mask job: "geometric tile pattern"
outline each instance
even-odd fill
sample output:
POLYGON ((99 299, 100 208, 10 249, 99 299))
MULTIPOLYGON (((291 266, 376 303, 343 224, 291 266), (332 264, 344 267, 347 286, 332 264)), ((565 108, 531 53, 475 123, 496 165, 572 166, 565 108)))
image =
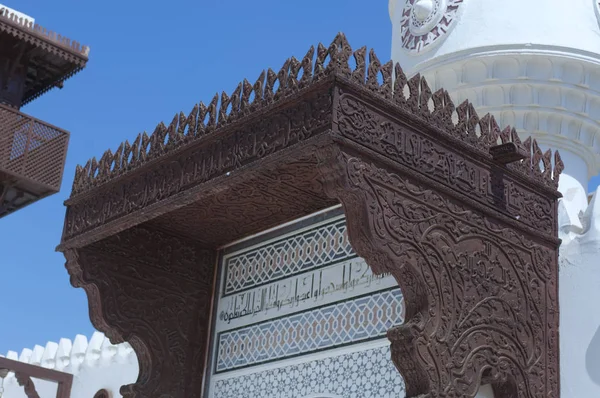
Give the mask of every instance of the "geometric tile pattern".
POLYGON ((342 345, 364 341, 384 336, 388 329, 403 322, 404 309, 401 290, 396 287, 392 290, 382 291, 354 299, 337 303, 248 326, 220 333, 217 338, 217 350, 216 369, 217 373, 317 351, 342 345))
POLYGON ((213 387, 213 398, 294 398, 317 397, 364 398, 400 398, 405 396, 404 380, 391 362, 389 346, 349 353, 342 355, 284 367, 216 381, 213 387))
POLYGON ((332 262, 355 256, 352 248, 348 239, 345 219, 339 219, 333 222, 285 238, 244 252, 231 257, 226 260, 225 290, 223 295, 228 295, 242 290, 316 268, 332 262))

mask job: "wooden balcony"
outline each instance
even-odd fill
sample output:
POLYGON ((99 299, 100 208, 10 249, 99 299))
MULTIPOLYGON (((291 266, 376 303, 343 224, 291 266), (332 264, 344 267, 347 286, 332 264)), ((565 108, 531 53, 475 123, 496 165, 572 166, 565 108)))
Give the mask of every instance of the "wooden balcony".
POLYGON ((69 138, 70 133, 27 115, 13 108, 0 104, 0 218, 40 199, 58 192, 61 185, 69 138))
POLYGON ((40 398, 36 390, 35 383, 33 379, 47 381, 57 383, 57 387, 56 398, 69 398, 71 394, 71 390, 73 381, 73 375, 71 374, 58 371, 0 357, 0 383, 9 373, 13 373, 19 385, 23 387, 25 393, 28 398, 40 398))

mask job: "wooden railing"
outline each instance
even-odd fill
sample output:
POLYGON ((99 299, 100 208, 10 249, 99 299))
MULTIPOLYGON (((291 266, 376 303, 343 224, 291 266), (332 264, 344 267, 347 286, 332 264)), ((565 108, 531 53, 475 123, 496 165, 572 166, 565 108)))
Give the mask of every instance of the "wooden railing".
POLYGON ((36 390, 35 385, 32 379, 36 379, 58 383, 56 398, 70 398, 73 379, 73 375, 71 374, 58 371, 0 357, 0 376, 5 377, 7 372, 13 372, 17 381, 20 386, 24 387, 24 391, 28 398, 40 398, 36 390))
POLYGON ((56 192, 60 189, 70 133, 27 115, 13 108, 0 104, 0 174, 4 173, 17 180, 22 179, 44 187, 49 191, 56 192))

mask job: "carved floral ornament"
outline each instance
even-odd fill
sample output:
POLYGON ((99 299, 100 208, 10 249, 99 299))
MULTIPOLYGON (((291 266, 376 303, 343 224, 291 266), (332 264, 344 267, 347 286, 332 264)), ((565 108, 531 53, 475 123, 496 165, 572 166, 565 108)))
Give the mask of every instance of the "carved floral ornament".
MULTIPOLYGON (((244 79, 231 94, 216 95, 208 105, 199 102, 188 115, 178 112, 168 126, 160 122, 151 135, 142 132, 132 143, 126 141, 114 152, 107 150, 99 161, 94 158, 76 169, 64 236, 67 240, 125 216, 132 218, 135 212, 173 196, 193 186, 205 183, 272 154, 309 140, 322 133, 330 122, 333 99, 328 88, 338 82, 347 82, 390 107, 390 111, 428 128, 444 139, 450 139, 466 151, 475 151, 481 159, 490 159, 489 148, 499 143, 514 142, 529 158, 507 166, 512 170, 554 189, 564 166, 558 153, 542 152, 534 139, 521 142, 514 128, 507 127, 501 130, 494 118, 488 114, 480 118, 468 100, 456 107, 445 89, 432 93, 425 78, 418 74, 409 79, 398 64, 390 62, 382 64, 372 50, 367 54, 366 46, 354 51, 341 33, 327 48, 320 43, 317 48, 311 47, 300 62, 292 56, 277 73, 270 69, 262 73, 253 85, 244 79), (268 118, 270 110, 295 101, 303 101, 303 105, 268 118), (171 162, 169 168, 151 169, 160 158, 171 162), (356 65, 350 66, 352 56, 356 65)), ((529 211, 519 215, 521 219, 537 223, 535 212, 529 211)), ((519 196, 508 193, 507 201, 518 207, 519 196)), ((474 169, 463 170, 463 178, 474 169)), ((469 163, 461 160, 460 167, 469 163)), ((452 161, 440 159, 440 163, 452 161)), ((152 217, 146 212, 144 217, 152 217)))
POLYGON ((373 51, 351 49, 342 33, 327 47, 311 48, 301 61, 291 57, 277 73, 269 69, 253 84, 245 80, 229 95, 215 96, 209 105, 197 104, 189 115, 178 113, 168 127, 161 122, 152 135, 143 134, 77 170, 60 249, 65 251, 72 284, 87 290, 92 322, 115 343, 129 340, 141 360, 138 383, 122 388, 124 397, 201 397, 201 375, 205 366, 214 263, 221 245, 341 202, 345 211, 351 245, 377 274, 389 272, 396 278, 406 300, 406 322, 387 332, 392 344, 392 360, 403 375, 409 397, 473 397, 480 383, 492 383, 497 397, 558 397, 557 184, 563 166, 559 153, 542 152, 534 140, 521 141, 513 128, 501 129, 489 114, 480 118, 468 100, 456 107, 444 89, 432 93, 426 80, 419 75, 408 78, 398 64, 381 63, 373 51), (525 158, 506 165, 494 160, 489 150, 500 144, 512 144, 525 158))
POLYGON ((464 0, 406 0, 402 14, 400 24, 401 28, 402 46, 408 52, 416 55, 428 50, 433 47, 443 39, 451 30, 459 17, 460 7, 464 0))
MULTIPOLYGON (((347 79, 353 83, 368 89, 373 94, 393 104, 402 111, 411 113, 412 117, 430 124, 460 140, 466 138, 469 144, 485 151, 500 140, 509 142, 512 136, 518 139, 516 131, 508 126, 502 131, 492 115, 487 114, 480 118, 468 99, 456 107, 445 89, 432 93, 427 80, 418 73, 409 80, 398 63, 394 65, 392 61, 382 64, 372 49, 367 57, 366 46, 353 51, 343 34, 339 34, 327 48, 319 42, 317 50, 312 46, 300 62, 294 56, 287 60, 278 72, 271 70, 263 71, 253 84, 244 79, 231 94, 215 95, 207 106, 203 101, 194 106, 188 115, 183 112, 175 114, 168 126, 160 122, 150 136, 145 132, 138 135, 133 142, 125 141, 115 151, 107 150, 99 160, 92 158, 83 166, 77 166, 71 197, 90 191, 96 187, 119 178, 152 161, 165 156, 169 153, 197 142, 208 141, 220 131, 252 119, 252 114, 270 109, 275 105, 310 90, 311 86, 329 76, 347 79), (349 60, 353 56, 355 65, 351 68, 349 60)), ((542 181, 550 187, 556 187, 559 174, 563 167, 557 151, 555 155, 556 178, 553 178, 551 152, 542 153, 536 143, 529 140, 522 144, 529 153, 533 152, 533 169, 524 165, 523 172, 543 174, 542 181), (543 168, 537 167, 543 161, 543 168)), ((244 154, 235 154, 238 158, 244 154)))

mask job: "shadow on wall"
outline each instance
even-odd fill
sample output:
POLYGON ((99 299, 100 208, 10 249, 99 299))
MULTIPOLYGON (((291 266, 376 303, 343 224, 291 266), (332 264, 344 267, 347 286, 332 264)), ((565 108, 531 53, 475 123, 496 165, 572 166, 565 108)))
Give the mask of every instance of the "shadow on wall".
POLYGON ((600 386, 600 325, 590 343, 586 352, 586 368, 591 380, 596 384, 600 386))

